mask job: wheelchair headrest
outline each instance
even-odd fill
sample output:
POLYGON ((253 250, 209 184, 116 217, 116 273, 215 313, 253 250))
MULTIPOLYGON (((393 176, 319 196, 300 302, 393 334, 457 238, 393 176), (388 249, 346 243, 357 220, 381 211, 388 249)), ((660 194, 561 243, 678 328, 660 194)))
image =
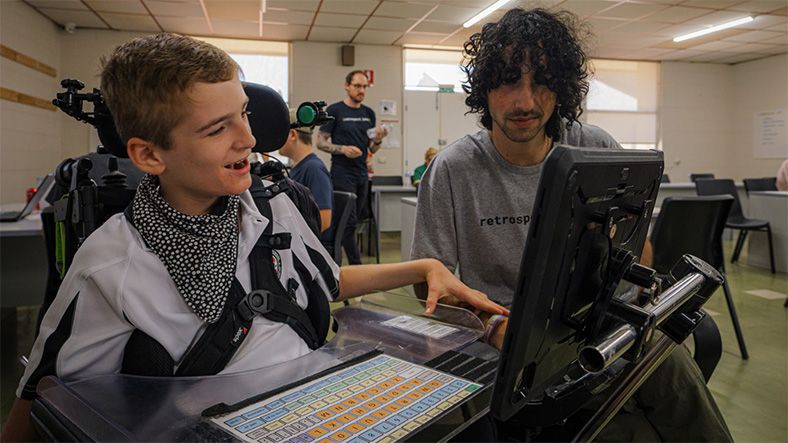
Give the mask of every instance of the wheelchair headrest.
POLYGON ((249 118, 252 133, 257 142, 252 152, 265 153, 277 150, 286 142, 290 127, 290 114, 287 105, 278 93, 268 86, 243 81, 243 87, 249 99, 247 110, 252 112, 249 118))

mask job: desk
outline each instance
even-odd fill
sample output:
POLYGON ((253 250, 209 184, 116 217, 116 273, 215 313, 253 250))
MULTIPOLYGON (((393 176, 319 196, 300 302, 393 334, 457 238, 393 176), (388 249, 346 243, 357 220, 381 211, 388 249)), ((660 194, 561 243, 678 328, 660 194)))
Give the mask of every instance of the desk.
POLYGON ((381 186, 371 186, 372 200, 372 209, 376 228, 375 233, 376 247, 378 251, 377 257, 379 263, 380 232, 398 232, 402 230, 400 211, 401 210, 400 201, 401 197, 415 197, 417 190, 415 187, 409 185, 403 186, 381 186))
MULTIPOLYGON (((416 363, 423 363, 450 349, 461 348, 478 340, 484 331, 481 322, 467 311, 443 306, 436 311, 441 322, 451 322, 456 331, 443 337, 424 336, 407 330, 381 325, 384 321, 407 313, 413 309, 423 312, 423 305, 413 297, 386 298, 374 294, 360 302, 335 310, 334 316, 341 325, 339 332, 329 344, 295 360, 259 370, 223 376, 173 378, 140 377, 115 374, 104 375, 66 384, 53 377, 43 378, 38 387, 39 398, 33 405, 33 422, 45 425, 46 430, 65 431, 81 441, 201 441, 218 437, 207 433, 211 430, 200 414, 206 408, 220 402, 232 404, 260 393, 266 392, 321 372, 377 348, 385 350, 387 354, 416 363), (457 327, 456 321, 464 322, 462 327, 457 327)), ((442 441, 459 432, 488 410, 492 388, 490 383, 470 397, 469 401, 447 410, 409 438, 416 441, 442 441)), ((53 437, 65 438, 62 434, 53 437)))
MULTIPOLYGON (((788 192, 772 191, 749 192, 749 209, 748 217, 757 219, 768 220, 772 231, 775 265, 776 271, 788 274, 788 192)), ((748 264, 766 269, 770 269, 768 240, 765 234, 752 232, 749 236, 748 257, 748 264)))
POLYGON ((46 281, 48 272, 46 251, 42 229, 42 225, 39 213, 35 213, 23 219, 15 222, 0 222, 0 304, 3 308, 30 305, 38 305, 42 303, 46 287, 46 281))
POLYGON ((401 260, 405 261, 410 259, 410 254, 415 234, 415 223, 416 215, 417 197, 403 197, 401 200, 401 245, 401 260))
MULTIPOLYGON (((692 197, 697 196, 695 184, 690 182, 678 182, 674 183, 664 183, 660 184, 659 192, 657 198, 656 206, 659 207, 662 205, 662 200, 667 197, 692 197)), ((747 215, 748 211, 748 204, 744 188, 743 182, 735 182, 735 186, 739 192, 739 199, 742 205, 742 208, 747 215)))
POLYGON ((416 188, 409 186, 372 186, 371 190, 373 197, 373 208, 376 222, 381 232, 399 232, 401 229, 401 217, 399 216, 400 206, 400 199, 404 197, 415 197, 417 192, 416 188))

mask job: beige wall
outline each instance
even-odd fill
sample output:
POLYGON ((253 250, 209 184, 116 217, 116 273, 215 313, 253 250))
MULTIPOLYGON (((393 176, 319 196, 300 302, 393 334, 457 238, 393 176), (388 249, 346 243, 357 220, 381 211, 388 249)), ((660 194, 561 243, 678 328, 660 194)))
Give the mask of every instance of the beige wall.
MULTIPOLYGON (((403 83, 402 52, 400 47, 369 45, 355 45, 355 65, 349 67, 340 65, 340 44, 304 42, 293 42, 292 47, 290 65, 291 86, 289 102, 293 107, 304 101, 321 99, 329 104, 342 100, 346 95, 344 88, 344 79, 347 73, 356 69, 374 69, 374 86, 368 90, 364 103, 375 111, 379 122, 382 118, 402 120, 402 105, 403 83), (380 116, 379 103, 383 99, 397 101, 397 116, 380 116)), ((374 157, 374 170, 377 175, 402 175, 402 147, 381 149, 374 157)), ((320 152, 319 156, 329 165, 329 155, 320 152)), ((401 132, 398 139, 402 140, 401 132)))
POLYGON ((732 68, 728 65, 700 63, 666 62, 662 64, 662 73, 660 107, 660 130, 662 147, 665 153, 666 171, 673 182, 687 182, 689 173, 714 173, 718 176, 729 177, 731 173, 728 161, 732 144, 733 133, 731 107, 732 99, 731 95, 734 85, 732 68))
MULTIPOLYGON (((785 158, 765 159, 754 158, 753 151, 754 113, 788 108, 788 53, 776 56, 732 66, 735 94, 730 109, 733 119, 731 126, 735 129, 728 161, 730 168, 731 176, 736 179, 751 177, 774 176, 785 158)), ((788 138, 783 144, 788 146, 788 138)))
MULTIPOLYGON (((26 189, 36 184, 36 178, 44 175, 54 169, 61 157, 60 133, 61 119, 57 112, 0 99, 0 204, 24 202, 26 189)), ((64 32, 60 31, 49 21, 22 2, 13 0, 1 0, 0 5, 0 41, 3 45, 55 68, 59 76, 61 55, 58 40, 64 32)), ((0 85, 9 89, 47 100, 52 99, 59 88, 60 77, 52 77, 5 58, 0 58, 0 85)))
MULTIPOLYGON (((72 34, 64 34, 61 38, 60 46, 62 55, 61 68, 61 78, 73 78, 81 80, 86 86, 84 90, 88 91, 100 86, 100 60, 102 56, 109 55, 115 47, 136 37, 147 34, 105 30, 82 30, 78 29, 72 34)), ((61 135, 62 157, 76 157, 95 150, 98 139, 92 126, 78 121, 63 114, 63 119, 61 135)), ((92 105, 86 104, 85 110, 92 110, 92 105)))
POLYGON ((788 107, 788 55, 784 54, 733 66, 704 63, 662 62, 662 81, 660 102, 661 114, 660 130, 662 147, 665 153, 666 171, 674 182, 687 180, 690 172, 710 172, 720 177, 732 178, 738 180, 749 177, 774 176, 783 159, 754 159, 753 154, 753 113, 761 111, 769 111, 788 107))
MULTIPOLYGON (((720 176, 736 178, 773 175, 780 163, 780 159, 754 159, 752 155, 752 116, 754 112, 788 107, 788 54, 733 66, 698 63, 666 62, 662 64, 660 141, 666 155, 666 168, 673 181, 686 181, 689 172, 712 172, 720 176)), ((99 59, 117 45, 141 34, 115 31, 78 30, 73 34, 65 33, 20 0, 2 0, 0 35, 3 44, 55 67, 58 76, 53 78, 0 57, 0 78, 4 87, 47 99, 60 90, 59 80, 66 77, 80 79, 90 88, 98 86, 99 59)), ((91 128, 62 114, 0 100, 0 203, 22 202, 25 189, 35 183, 35 178, 53 169, 64 157, 81 155, 95 148, 96 138, 91 128)), ((289 101, 294 106, 305 100, 325 100, 328 104, 344 99, 343 78, 351 69, 374 69, 376 85, 368 91, 365 103, 379 113, 379 102, 383 99, 396 101, 398 114, 390 118, 402 121, 403 94, 402 50, 397 46, 355 45, 356 66, 346 67, 340 64, 340 44, 295 41, 291 46, 290 69, 291 86, 289 101)), ((383 149, 376 155, 374 167, 378 175, 401 175, 403 149, 383 149)), ((328 156, 321 153, 321 157, 328 163, 328 156)))

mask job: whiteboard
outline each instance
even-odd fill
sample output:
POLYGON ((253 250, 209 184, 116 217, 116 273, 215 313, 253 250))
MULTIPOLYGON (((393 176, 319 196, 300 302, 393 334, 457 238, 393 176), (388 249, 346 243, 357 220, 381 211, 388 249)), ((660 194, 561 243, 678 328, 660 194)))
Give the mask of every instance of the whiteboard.
POLYGON ((784 108, 771 111, 757 112, 754 114, 753 147, 753 158, 784 158, 788 157, 788 134, 786 127, 788 109, 784 108))

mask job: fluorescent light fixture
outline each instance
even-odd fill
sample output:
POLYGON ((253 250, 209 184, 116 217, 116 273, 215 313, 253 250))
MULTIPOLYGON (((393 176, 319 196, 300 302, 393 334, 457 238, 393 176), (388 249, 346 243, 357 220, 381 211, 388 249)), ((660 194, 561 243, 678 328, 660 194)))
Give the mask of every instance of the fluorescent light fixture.
POLYGON ((712 33, 733 27, 737 26, 741 24, 748 23, 755 19, 751 16, 747 16, 728 22, 721 24, 705 29, 682 35, 674 37, 673 40, 675 42, 680 42, 712 33))
POLYGON ((511 0, 498 0, 493 4, 486 8, 463 24, 463 28, 468 28, 472 26, 486 17, 494 11, 498 9, 511 0))

